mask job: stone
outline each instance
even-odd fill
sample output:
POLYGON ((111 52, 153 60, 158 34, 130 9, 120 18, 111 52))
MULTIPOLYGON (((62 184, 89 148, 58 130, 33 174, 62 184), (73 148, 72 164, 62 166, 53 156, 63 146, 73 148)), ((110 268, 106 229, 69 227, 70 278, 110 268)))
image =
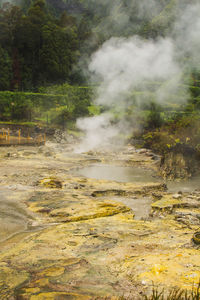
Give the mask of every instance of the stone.
POLYGON ((43 153, 45 148, 43 146, 39 146, 38 151, 38 153, 43 153))
POLYGON ((44 151, 44 156, 49 157, 54 155, 54 153, 50 151, 46 151, 45 153, 44 151))
POLYGON ((37 155, 36 154, 38 153, 36 151, 26 150, 23 152, 23 156, 37 155))
POLYGON ((56 209, 51 211, 50 216, 56 219, 57 220, 64 222, 76 222, 84 220, 88 220, 98 218, 106 217, 115 215, 121 213, 130 212, 131 209, 124 205, 119 204, 112 201, 108 202, 103 202, 101 201, 96 203, 92 203, 88 200, 85 204, 83 208, 78 206, 72 210, 69 208, 56 209))
POLYGON ((174 208, 183 206, 183 202, 179 199, 167 198, 168 199, 164 198, 155 202, 151 204, 152 209, 166 211, 172 211, 174 208))
POLYGON ((31 296, 30 300, 46 300, 46 299, 50 300, 61 299, 78 300, 91 300, 91 297, 84 294, 83 295, 79 294, 63 292, 45 292, 47 293, 42 292, 44 293, 39 293, 32 296, 31 296))
POLYGON ((185 215, 181 217, 182 216, 177 216, 176 219, 177 221, 187 225, 189 226, 192 225, 198 225, 200 224, 200 220, 197 218, 193 216, 188 214, 189 215, 185 215))
POLYGON ((52 177, 48 178, 45 178, 39 181, 39 185, 41 185, 47 188, 57 188, 61 189, 62 187, 62 183, 59 179, 52 177))
POLYGON ((139 154, 144 154, 149 153, 149 150, 147 149, 141 149, 137 152, 139 152, 139 154))
POLYGON ((182 197, 183 196, 179 193, 175 194, 174 194, 171 196, 175 199, 181 199, 182 197))

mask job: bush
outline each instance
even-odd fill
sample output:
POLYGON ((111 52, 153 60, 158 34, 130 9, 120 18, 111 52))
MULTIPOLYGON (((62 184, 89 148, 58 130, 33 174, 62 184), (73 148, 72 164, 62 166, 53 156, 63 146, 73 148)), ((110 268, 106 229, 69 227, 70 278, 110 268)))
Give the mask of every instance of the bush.
POLYGON ((151 103, 150 104, 149 111, 147 111, 147 114, 145 122, 145 128, 152 129, 159 128, 163 124, 163 120, 161 116, 160 107, 156 104, 153 102, 151 103))
POLYGON ((88 107, 91 103, 91 99, 93 94, 93 90, 88 87, 75 87, 67 85, 52 87, 48 89, 42 88, 40 93, 8 92, 10 91, 0 92, 0 121, 19 120, 30 121, 36 119, 42 120, 46 116, 48 112, 52 115, 53 110, 56 116, 51 118, 52 122, 61 123, 65 120, 72 119, 89 114, 88 107))

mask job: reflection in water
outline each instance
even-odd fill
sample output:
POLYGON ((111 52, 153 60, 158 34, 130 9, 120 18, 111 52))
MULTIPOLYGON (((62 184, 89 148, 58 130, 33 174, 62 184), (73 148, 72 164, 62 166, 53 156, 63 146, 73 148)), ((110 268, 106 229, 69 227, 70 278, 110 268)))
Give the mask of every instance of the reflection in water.
POLYGON ((108 180, 122 182, 159 182, 158 178, 153 177, 153 171, 141 168, 142 167, 126 167, 118 166, 106 165, 102 165, 94 164, 94 165, 82 168, 78 170, 78 175, 84 176, 89 178, 108 180))

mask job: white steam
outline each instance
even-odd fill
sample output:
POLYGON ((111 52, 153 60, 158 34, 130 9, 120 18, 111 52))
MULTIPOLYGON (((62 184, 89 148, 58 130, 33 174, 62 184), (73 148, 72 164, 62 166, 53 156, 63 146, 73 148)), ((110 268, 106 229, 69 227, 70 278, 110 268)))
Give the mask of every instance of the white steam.
POLYGON ((0 6, 4 4, 5 3, 13 4, 13 5, 17 3, 17 5, 19 1, 15 0, 0 0, 0 6))
POLYGON ((83 152, 91 150, 101 146, 102 144, 104 147, 109 146, 109 139, 117 135, 118 133, 118 129, 114 126, 112 126, 111 121, 111 116, 109 113, 105 113, 98 116, 96 116, 89 118, 83 118, 78 119, 77 124, 78 127, 86 133, 84 138, 82 142, 76 150, 76 152, 83 152))
POLYGON ((96 5, 94 5, 93 12, 96 15, 102 15, 102 11, 106 14, 103 19, 100 23, 95 30, 100 33, 103 33, 104 37, 118 36, 120 32, 129 32, 129 34, 131 30, 138 30, 142 24, 142 22, 147 22, 151 20, 155 16, 159 14, 162 9, 163 3, 159 3, 159 1, 155 0, 139 0, 141 1, 133 0, 129 0, 123 1, 119 0, 109 1, 105 0, 97 1, 95 0, 96 5))
POLYGON ((181 15, 179 20, 176 22, 174 30, 175 34, 176 43, 179 51, 182 56, 186 59, 190 56, 190 60, 189 63, 193 66, 200 65, 200 4, 195 4, 197 5, 187 5, 185 9, 183 14, 181 15))
POLYGON ((98 77, 101 82, 98 98, 96 99, 96 103, 109 106, 116 103, 116 101, 120 102, 124 100, 122 96, 126 92, 130 90, 135 89, 142 85, 144 86, 147 81, 151 80, 165 81, 180 74, 180 69, 174 58, 174 47, 173 42, 169 38, 165 39, 161 39, 155 42, 144 40, 138 37, 132 37, 128 39, 113 38, 106 42, 104 44, 100 50, 93 55, 92 60, 89 67, 90 71, 94 73, 98 77))
MULTIPOLYGON (((187 91, 181 81, 185 69, 192 65, 196 66, 200 61, 200 4, 187 6, 177 19, 175 23, 174 29, 168 37, 155 40, 145 40, 137 36, 126 38, 112 38, 105 42, 101 48, 92 56, 89 68, 93 78, 100 83, 97 94, 97 98, 93 101, 97 104, 106 107, 108 112, 113 110, 116 107, 123 112, 130 104, 127 95, 133 91, 148 91, 148 84, 155 81, 161 83, 154 90, 154 101, 161 103, 178 101, 184 103, 188 96, 187 91), (174 99, 172 95, 178 95, 174 99)), ((77 126, 87 134, 80 146, 80 151, 86 151, 99 148, 110 143, 112 139, 120 134, 127 134, 132 130, 133 122, 128 127, 126 117, 122 117, 120 121, 113 122, 113 113, 105 113, 100 116, 78 120, 77 126)), ((136 100, 139 105, 142 100, 142 96, 138 93, 136 100)))

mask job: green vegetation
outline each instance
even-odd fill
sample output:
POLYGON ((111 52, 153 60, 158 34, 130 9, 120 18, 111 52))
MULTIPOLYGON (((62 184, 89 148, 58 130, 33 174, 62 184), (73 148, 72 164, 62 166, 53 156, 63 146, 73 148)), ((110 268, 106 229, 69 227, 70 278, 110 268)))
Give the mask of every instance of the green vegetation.
MULTIPOLYGON (((104 41, 112 36, 131 36, 135 34, 145 35, 147 37, 152 37, 152 27, 156 19, 164 16, 171 22, 171 16, 176 1, 168 0, 162 0, 158 10, 145 11, 142 15, 137 13, 141 4, 130 0, 122 1, 117 1, 113 3, 96 2, 89 0, 32 0, 27 1, 21 0, 16 0, 14 6, 8 2, 0 0, 0 90, 35 91, 41 86, 46 86, 52 84, 62 84, 66 82, 72 85, 77 84, 83 84, 85 80, 81 69, 76 65, 80 57, 89 57, 93 51, 99 47, 104 41), (123 24, 120 21, 125 15, 130 16, 123 24)), ((163 35, 162 26, 156 26, 160 30, 156 35, 163 35)))
POLYGON ((58 18, 53 17, 48 11, 44 0, 34 0, 25 13, 23 11, 21 7, 14 6, 6 2, 0 10, 0 22, 1 26, 0 39, 0 67, 1 71, 4 75, 0 85, 1 90, 31 90, 36 89, 40 84, 45 85, 54 82, 63 82, 71 80, 73 64, 76 63, 79 56, 78 45, 79 43, 78 38, 76 21, 65 13, 58 18))
MULTIPOLYGON (((0 5, 0 122, 39 122, 64 127, 69 123, 73 122, 79 117, 99 114, 105 108, 93 106, 92 99, 95 95, 95 87, 88 87, 87 78, 83 73, 78 63, 79 59, 87 59, 104 41, 112 36, 123 36, 128 37, 136 34, 148 39, 167 35, 175 19, 175 14, 179 11, 180 1, 170 0, 162 0, 156 9, 147 9, 138 15, 139 7, 147 0, 135 1, 130 0, 109 2, 86 0, 16 0, 14 5, 9 2, 1 0, 0 5), (124 16, 128 16, 127 20, 124 16)), ((194 111, 197 120, 200 107, 200 74, 198 70, 191 70, 186 74, 191 78, 190 82, 188 102, 185 107, 175 106, 171 103, 180 103, 186 86, 180 86, 180 92, 170 95, 169 103, 162 107, 155 104, 155 93, 162 83, 158 82, 145 83, 146 90, 135 90, 127 96, 129 100, 129 106, 124 113, 117 106, 113 111, 115 123, 124 117, 134 124, 134 118, 138 120, 140 126, 145 129, 144 138, 146 147, 151 144, 146 136, 149 131, 166 131, 171 128, 168 124, 177 123, 177 116, 183 119, 190 114, 192 120, 194 111), (140 108, 136 107, 138 102, 142 104, 140 108)), ((173 140, 183 140, 179 137, 174 136, 173 140)), ((168 141, 168 146, 175 143, 168 141)))
MULTIPOLYGON (((77 118, 81 116, 88 115, 92 96, 94 91, 90 88, 84 87, 78 87, 72 86, 65 84, 66 85, 55 86, 48 89, 48 92, 42 88, 40 93, 1 91, 0 94, 0 120, 6 122, 11 121, 16 121, 43 122, 43 123, 59 125, 65 127, 67 121, 73 121, 77 118), (54 94, 51 93, 54 91, 54 94)), ((94 106, 92 106, 93 110, 94 112, 94 106)))

